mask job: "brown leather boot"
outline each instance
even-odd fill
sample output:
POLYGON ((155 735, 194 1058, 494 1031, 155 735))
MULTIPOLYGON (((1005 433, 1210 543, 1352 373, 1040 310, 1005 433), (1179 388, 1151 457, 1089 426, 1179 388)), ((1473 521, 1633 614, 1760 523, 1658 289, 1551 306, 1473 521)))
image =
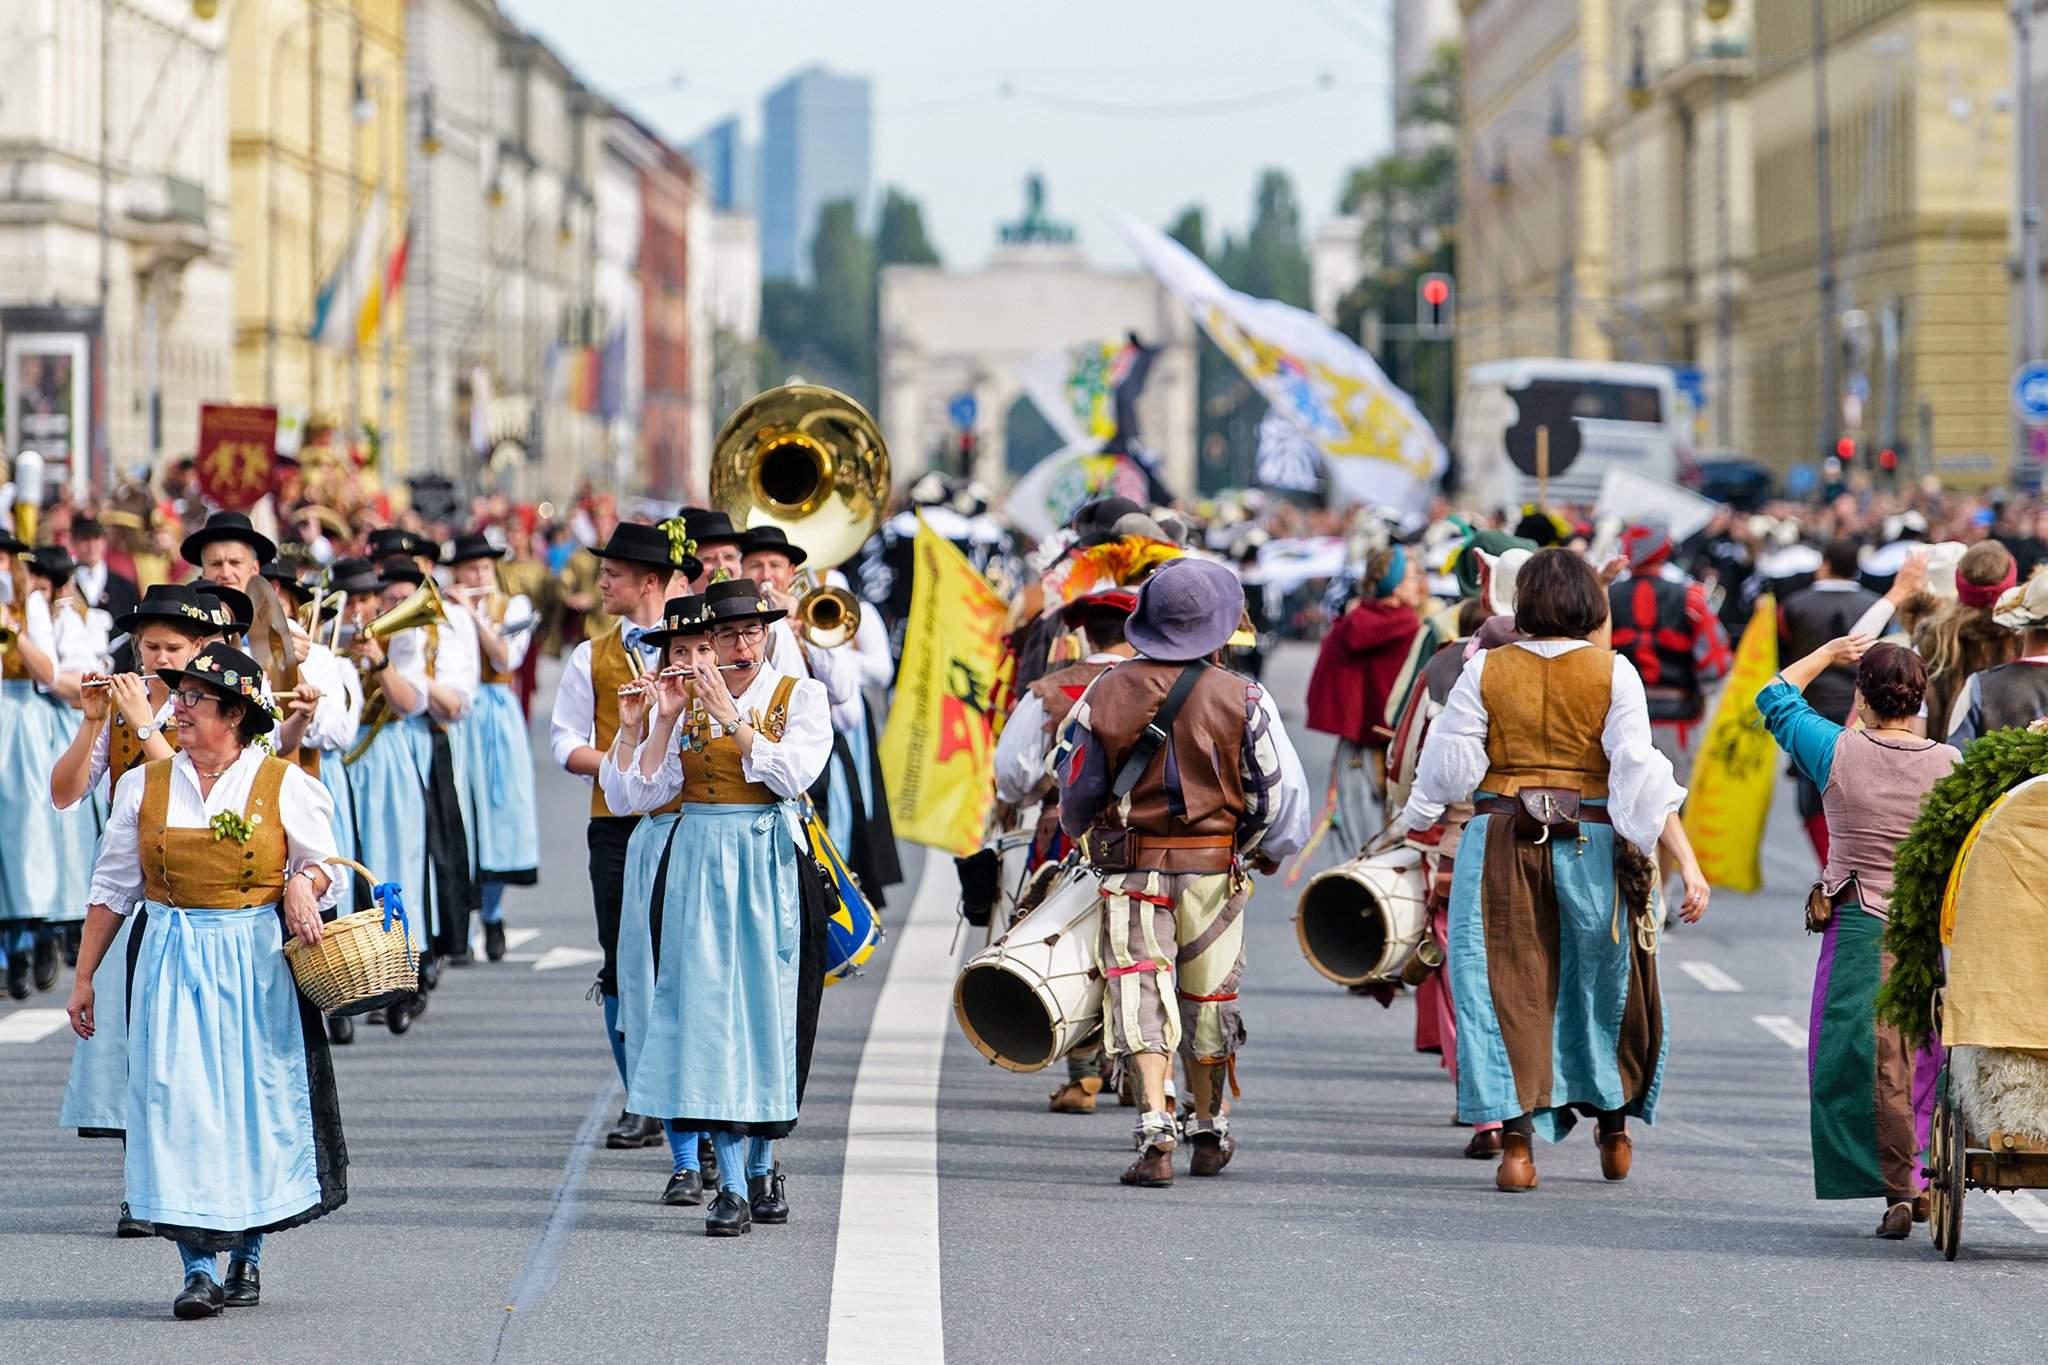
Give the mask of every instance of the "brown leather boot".
POLYGON ((1910 1236, 1912 1225, 1912 1205, 1909 1200, 1889 1204, 1874 1234, 1878 1238, 1889 1240, 1905 1240, 1910 1236))
POLYGON ((1916 1194, 1911 1201, 1912 1215, 1912 1221, 1917 1224, 1928 1222, 1931 1215, 1931 1205, 1929 1192, 1923 1190, 1916 1194))
POLYGON ((1141 1152, 1133 1163, 1119 1178, 1124 1185, 1152 1188, 1170 1187, 1174 1180, 1173 1149, 1149 1145, 1141 1152))
POLYGON ((1491 1159, 1500 1155, 1502 1150, 1501 1130, 1495 1129, 1475 1131, 1463 1150, 1465 1158, 1477 1160, 1491 1159))
POLYGON ((1069 1081, 1052 1094, 1049 1105, 1050 1112, 1059 1113, 1089 1114, 1094 1112, 1096 1107, 1096 1097, 1101 1088, 1101 1079, 1095 1076, 1086 1076, 1069 1081))
POLYGON ((1502 1156, 1496 1174, 1496 1187, 1503 1192, 1521 1192, 1537 1188, 1539 1183, 1533 1159, 1531 1135, 1504 1131, 1501 1136, 1502 1156))
POLYGON ((1234 1139, 1229 1135, 1226 1119, 1208 1121, 1191 1119, 1187 1139, 1191 1148, 1190 1175, 1200 1177, 1217 1176, 1229 1163, 1235 1151, 1234 1139))
POLYGON ((1617 1182, 1627 1179, 1632 1163, 1632 1140, 1625 1131, 1599 1136, 1600 1161, 1602 1173, 1605 1179, 1611 1182, 1617 1182))

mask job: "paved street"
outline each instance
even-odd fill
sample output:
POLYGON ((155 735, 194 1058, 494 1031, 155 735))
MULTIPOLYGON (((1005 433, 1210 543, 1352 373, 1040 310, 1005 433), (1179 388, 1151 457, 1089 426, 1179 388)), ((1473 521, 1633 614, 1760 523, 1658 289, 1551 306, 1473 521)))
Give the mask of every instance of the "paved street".
MULTIPOLYGON (((1113 1180, 1128 1158, 1128 1114, 1111 1106, 1089 1118, 1045 1113, 1051 1079, 990 1068, 959 1036, 943 1006, 954 952, 951 861, 910 856, 887 915, 891 936, 863 979, 829 992, 804 1123, 785 1151, 794 1221, 729 1243, 701 1237, 701 1212, 659 1207, 666 1151, 605 1152, 600 1136, 621 1103, 593 1004, 581 789, 547 765, 542 747, 544 878, 507 899, 516 960, 450 973, 426 1017, 403 1039, 367 1027, 338 1057, 353 1191, 347 1209, 266 1247, 263 1307, 192 1325, 169 1320, 178 1262, 163 1243, 114 1239, 120 1151, 55 1129, 71 1047, 58 992, 0 1010, 0 1313, 12 1357, 38 1360, 161 1361, 173 1350, 269 1361, 664 1359, 719 1361, 1353 1360, 1390 1351, 1520 1358, 1981 1360, 2036 1356, 2048 1292, 2048 1201, 1971 1194, 1961 1261, 1944 1265, 1921 1233, 1904 1245, 1872 1240, 1878 1205, 1815 1203, 1807 1153, 1803 1044, 1813 952, 1796 907, 1812 862, 1784 798, 1775 809, 1766 896, 1718 896, 1705 923, 1670 935, 1661 956, 1674 1044, 1660 1123, 1639 1133, 1634 1177, 1618 1187, 1602 1183, 1590 1139, 1538 1151, 1544 1188, 1524 1198, 1496 1194, 1488 1165, 1460 1160, 1452 1094, 1433 1058, 1414 1054, 1409 1002, 1384 1010, 1324 982, 1300 959, 1287 887, 1263 884, 1251 912, 1239 1156, 1223 1179, 1131 1192, 1113 1180)), ((1295 649, 1274 670, 1293 724, 1309 655, 1295 649)), ((1327 773, 1328 745, 1298 734, 1313 782, 1327 773)))

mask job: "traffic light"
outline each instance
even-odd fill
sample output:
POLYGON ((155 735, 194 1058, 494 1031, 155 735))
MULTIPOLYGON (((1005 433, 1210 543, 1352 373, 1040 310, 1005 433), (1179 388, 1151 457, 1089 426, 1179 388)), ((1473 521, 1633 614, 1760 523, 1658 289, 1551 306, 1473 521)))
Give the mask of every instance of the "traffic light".
POLYGON ((1417 287, 1417 335, 1424 339, 1440 340, 1449 338, 1454 332, 1455 302, 1455 284, 1452 275, 1432 272, 1419 277, 1417 287))
POLYGON ((1836 441, 1835 451, 1838 458, 1846 464, 1854 460, 1857 449, 1857 442, 1853 436, 1843 435, 1836 441))
POLYGON ((1899 456, 1895 449, 1886 446, 1878 454, 1878 463, 1881 469, 1888 473, 1896 473, 1899 467, 1899 456))

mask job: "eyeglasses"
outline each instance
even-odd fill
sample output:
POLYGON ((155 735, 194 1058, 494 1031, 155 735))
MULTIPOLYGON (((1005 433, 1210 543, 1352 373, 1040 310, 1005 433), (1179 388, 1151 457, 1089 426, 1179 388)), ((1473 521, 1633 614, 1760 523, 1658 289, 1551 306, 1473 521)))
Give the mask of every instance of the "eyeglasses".
POLYGON ((744 627, 715 630, 710 635, 716 645, 723 647, 731 647, 739 644, 758 645, 765 637, 765 627, 758 625, 744 627))
POLYGON ((193 709, 205 701, 217 700, 212 694, 201 688, 195 687, 186 687, 172 691, 169 697, 186 709, 193 709))

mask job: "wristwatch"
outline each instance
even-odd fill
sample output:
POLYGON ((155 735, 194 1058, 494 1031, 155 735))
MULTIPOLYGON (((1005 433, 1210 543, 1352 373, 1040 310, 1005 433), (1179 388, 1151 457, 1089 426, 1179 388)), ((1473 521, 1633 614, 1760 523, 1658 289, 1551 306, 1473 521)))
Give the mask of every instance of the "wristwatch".
POLYGON ((160 732, 161 727, 154 719, 149 722, 135 728, 135 736, 139 742, 145 742, 160 732))

